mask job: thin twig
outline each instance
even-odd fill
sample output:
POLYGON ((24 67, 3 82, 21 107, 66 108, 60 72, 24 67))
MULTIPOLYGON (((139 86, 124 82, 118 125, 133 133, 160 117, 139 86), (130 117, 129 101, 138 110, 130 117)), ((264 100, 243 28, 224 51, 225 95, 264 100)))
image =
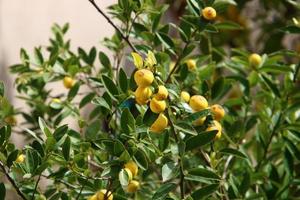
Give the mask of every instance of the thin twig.
POLYGON ((41 177, 41 174, 40 174, 36 183, 35 186, 31 199, 32 200, 34 200, 35 195, 38 185, 39 182, 41 177))
POLYGON ((15 189, 17 193, 22 199, 27 200, 27 197, 21 192, 19 188, 16 184, 15 182, 10 176, 6 170, 3 164, 0 162, 0 166, 3 172, 7 178, 8 180, 15 189))
POLYGON ((129 38, 125 36, 122 32, 112 21, 101 9, 95 2, 94 0, 89 0, 89 1, 96 9, 108 22, 108 23, 112 25, 116 31, 120 34, 123 40, 125 40, 130 47, 134 52, 137 52, 136 48, 133 45, 129 40, 129 38))

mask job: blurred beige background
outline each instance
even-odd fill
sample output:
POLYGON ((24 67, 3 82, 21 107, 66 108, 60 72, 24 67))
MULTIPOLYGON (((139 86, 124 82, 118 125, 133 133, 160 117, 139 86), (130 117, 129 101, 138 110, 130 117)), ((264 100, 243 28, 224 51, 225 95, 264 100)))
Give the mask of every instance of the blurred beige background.
MULTIPOLYGON (((110 36, 114 31, 112 28, 87 0, 19 0, 15 1, 9 0, 0 0, 0 80, 5 82, 7 94, 14 105, 19 108, 24 106, 21 101, 13 97, 18 95, 13 87, 13 76, 8 73, 8 67, 19 62, 19 54, 20 48, 24 48, 31 53, 34 47, 40 45, 47 44, 51 34, 50 29, 54 22, 61 25, 67 22, 71 23, 67 37, 72 39, 72 49, 76 50, 78 46, 89 49, 90 47, 95 46, 100 50, 110 53, 99 42, 106 36, 110 36)), ((99 6, 103 9, 117 0, 96 0, 99 6)), ((16 200, 19 196, 15 196, 13 188, 6 199, 16 200)), ((18 146, 22 146, 23 139, 17 139, 15 134, 13 138, 16 142, 18 146)), ((8 183, 7 187, 11 187, 8 183)))
MULTIPOLYGON (((8 0, 0 0, 0 69, 1 67, 0 79, 5 81, 6 85, 12 86, 12 77, 7 72, 8 65, 16 64, 19 60, 19 51, 21 47, 26 49, 30 52, 32 52, 34 46, 36 46, 48 43, 48 39, 50 35, 50 29, 53 23, 63 24, 69 22, 71 27, 67 36, 72 39, 72 48, 76 50, 78 46, 85 48, 89 48, 96 45, 98 49, 106 51, 104 47, 101 46, 100 41, 106 36, 110 36, 114 32, 112 28, 87 0, 21 0, 16 1, 8 0)), ((117 0, 95 0, 101 8, 105 8, 115 2, 117 0)), ((15 95, 14 91, 8 89, 10 98, 15 95)))

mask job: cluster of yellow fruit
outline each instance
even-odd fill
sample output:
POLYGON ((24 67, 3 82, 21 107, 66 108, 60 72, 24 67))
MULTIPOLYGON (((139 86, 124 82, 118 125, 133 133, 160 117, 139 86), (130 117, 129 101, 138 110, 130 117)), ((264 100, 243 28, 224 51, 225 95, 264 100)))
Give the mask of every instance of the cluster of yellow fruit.
MULTIPOLYGON (((225 111, 221 105, 217 104, 215 104, 210 107, 206 98, 200 95, 193 95, 191 98, 189 93, 185 91, 181 91, 181 100, 187 103, 189 103, 190 106, 194 112, 198 112, 201 111, 205 109, 210 109, 214 119, 212 123, 207 127, 206 131, 218 130, 216 131, 218 131, 215 138, 218 139, 221 137, 222 131, 222 127, 220 123, 219 122, 225 115, 225 111)), ((199 126, 203 125, 206 119, 206 117, 202 117, 194 121, 193 124, 195 126, 199 126)))
POLYGON ((128 185, 122 185, 123 189, 127 192, 130 193, 134 193, 139 189, 140 185, 138 181, 132 179, 138 174, 138 167, 135 162, 131 161, 129 161, 124 165, 124 169, 122 170, 125 170, 128 176, 128 185))
POLYGON ((92 196, 87 199, 90 200, 106 200, 104 199, 109 200, 113 200, 113 194, 109 191, 108 191, 105 189, 101 189, 92 196))
POLYGON ((167 88, 163 85, 159 85, 158 88, 157 93, 153 95, 152 94, 151 84, 152 84, 154 80, 154 76, 152 72, 150 70, 146 69, 140 69, 136 71, 134 75, 134 79, 138 87, 137 88, 135 92, 135 96, 136 102, 140 105, 144 105, 148 103, 150 100, 150 108, 152 112, 159 114, 158 118, 157 118, 151 126, 150 129, 152 132, 159 133, 163 131, 168 125, 168 119, 163 113, 165 110, 167 105, 166 100, 168 97, 168 92, 167 88))

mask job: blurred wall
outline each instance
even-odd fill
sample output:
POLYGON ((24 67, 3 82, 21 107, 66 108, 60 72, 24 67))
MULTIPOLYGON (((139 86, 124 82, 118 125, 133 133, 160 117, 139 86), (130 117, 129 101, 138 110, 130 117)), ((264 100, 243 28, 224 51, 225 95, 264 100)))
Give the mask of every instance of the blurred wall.
MULTIPOLYGON (((69 22, 71 26, 69 33, 67 36, 72 39, 72 48, 75 49, 79 46, 85 48, 89 48, 92 46, 96 46, 103 51, 107 50, 100 46, 99 42, 106 36, 110 36, 114 32, 112 28, 87 0, 23 0, 19 1, 5 0, 0 0, 0 69, 1 67, 0 79, 5 81, 7 85, 12 86, 11 75, 6 74, 8 66, 19 62, 19 51, 22 46, 30 52, 32 52, 34 46, 36 46, 48 43, 48 39, 50 35, 50 29, 53 23, 63 24, 69 22)), ((115 2, 117 0, 95 0, 101 8, 105 8, 115 2)), ((13 91, 9 96, 14 96, 13 91)))

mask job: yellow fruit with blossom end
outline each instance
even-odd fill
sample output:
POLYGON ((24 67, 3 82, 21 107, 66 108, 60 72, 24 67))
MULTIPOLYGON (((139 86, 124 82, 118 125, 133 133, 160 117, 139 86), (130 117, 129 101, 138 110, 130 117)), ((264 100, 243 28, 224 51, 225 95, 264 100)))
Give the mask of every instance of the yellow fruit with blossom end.
POLYGON ((156 95, 155 94, 155 98, 159 100, 163 100, 167 99, 168 95, 168 91, 166 87, 162 85, 159 85, 158 87, 158 91, 156 95))
POLYGON ((220 123, 218 121, 214 120, 213 121, 211 125, 209 125, 209 127, 205 130, 207 131, 211 131, 216 130, 218 131, 215 137, 215 139, 219 139, 221 137, 222 133, 222 127, 220 123))
POLYGON ((137 85, 141 87, 146 87, 151 85, 154 79, 154 75, 153 74, 150 70, 146 69, 139 69, 141 70, 137 70, 134 75, 134 79, 137 85))
POLYGON ((254 67, 256 68, 257 67, 261 64, 262 59, 260 55, 255 53, 253 55, 252 53, 249 57, 249 64, 254 67))
POLYGON ((150 87, 138 87, 135 92, 135 96, 136 100, 139 105, 143 105, 147 104, 147 103, 149 100, 152 94, 152 91, 150 87))
POLYGON ((134 178, 138 173, 138 168, 137 164, 133 161, 131 161, 127 162, 124 166, 126 168, 130 170, 134 178))
POLYGON ((103 199, 109 200, 113 200, 113 195, 109 190, 108 193, 106 189, 104 189, 100 190, 98 193, 97 191, 96 197, 97 195, 97 200, 105 200, 103 199), (106 197, 105 199, 105 195, 107 195, 106 197))
POLYGON ((180 95, 182 101, 183 101, 187 103, 189 102, 190 98, 190 94, 188 92, 184 91, 182 91, 180 95))
POLYGON ((203 17, 207 20, 214 20, 216 18, 217 14, 216 10, 212 7, 205 7, 202 11, 202 13, 203 17))
POLYGON ((134 180, 132 180, 128 185, 126 189, 127 192, 130 193, 134 193, 138 190, 140 185, 138 181, 134 180))
POLYGON ((190 59, 186 61, 187 66, 189 70, 194 70, 196 67, 196 61, 194 59, 190 59))
POLYGON ((224 108, 220 105, 219 104, 215 104, 211 106, 211 111, 213 115, 215 120, 219 121, 225 116, 225 112, 224 108))
POLYGON ((200 95, 195 95, 191 97, 189 103, 190 107, 195 111, 200 111, 207 108, 208 107, 208 103, 205 97, 204 97, 200 95))
POLYGON ((25 160, 25 155, 24 154, 20 154, 15 161, 17 163, 23 163, 25 160))
POLYGON ((161 133, 168 125, 168 118, 162 113, 160 113, 158 117, 151 126, 150 128, 150 132, 151 131, 155 133, 161 133))
POLYGON ((163 112, 166 108, 166 104, 165 100, 159 100, 155 98, 152 98, 150 102, 150 107, 151 111, 155 113, 159 113, 163 112))
POLYGON ((74 79, 68 76, 66 76, 65 78, 64 76, 63 83, 64 87, 68 89, 72 88, 73 87, 75 83, 74 79))

